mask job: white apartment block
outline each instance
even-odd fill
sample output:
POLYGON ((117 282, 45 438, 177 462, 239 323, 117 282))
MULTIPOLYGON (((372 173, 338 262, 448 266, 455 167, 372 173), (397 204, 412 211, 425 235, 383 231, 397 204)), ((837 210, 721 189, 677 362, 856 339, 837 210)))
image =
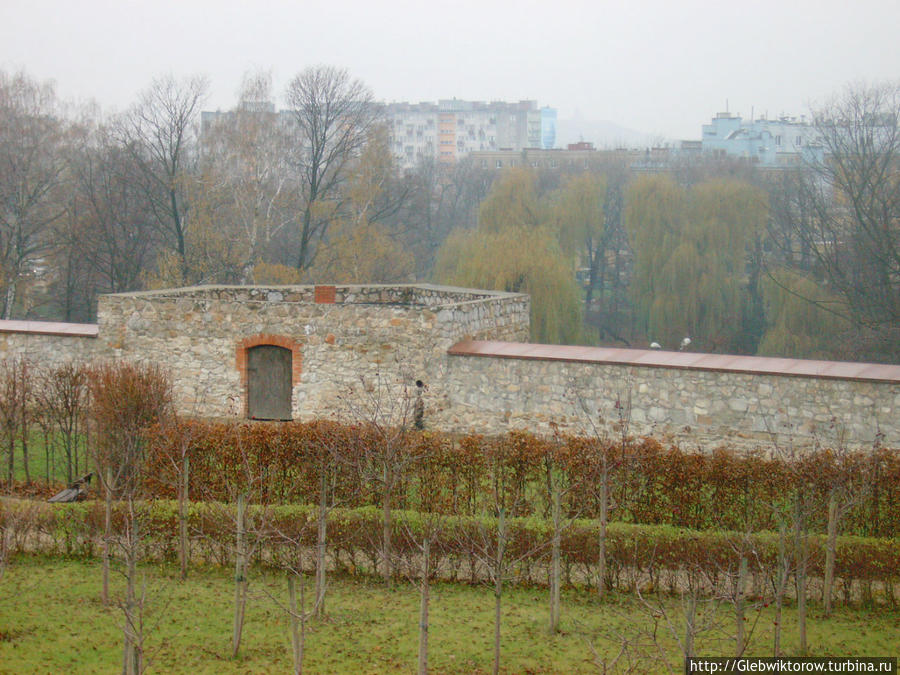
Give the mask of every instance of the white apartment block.
POLYGON ((552 148, 555 142, 556 111, 551 108, 538 108, 536 101, 529 100, 516 103, 467 101, 452 99, 434 102, 385 104, 384 115, 389 131, 391 149, 401 168, 409 170, 425 159, 436 159, 441 162, 452 163, 475 151, 507 150, 520 151, 529 148, 552 148))

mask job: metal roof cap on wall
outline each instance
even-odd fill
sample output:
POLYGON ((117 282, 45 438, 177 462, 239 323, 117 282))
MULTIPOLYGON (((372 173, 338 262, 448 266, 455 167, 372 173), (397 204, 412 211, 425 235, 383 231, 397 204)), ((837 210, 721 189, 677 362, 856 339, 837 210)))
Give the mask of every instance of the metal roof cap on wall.
POLYGON ((77 337, 89 337, 96 338, 100 332, 97 324, 64 323, 60 322, 29 321, 17 320, 0 320, 0 333, 16 333, 50 335, 77 337))
POLYGON ((464 340, 452 346, 448 351, 450 355, 557 361, 700 370, 765 375, 794 376, 888 382, 900 382, 900 365, 844 362, 669 351, 552 345, 539 344, 464 340))

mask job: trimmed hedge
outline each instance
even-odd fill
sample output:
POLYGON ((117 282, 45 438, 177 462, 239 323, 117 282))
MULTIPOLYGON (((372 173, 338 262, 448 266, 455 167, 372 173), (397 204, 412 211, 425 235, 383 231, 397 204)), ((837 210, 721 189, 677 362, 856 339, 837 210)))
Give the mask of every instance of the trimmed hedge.
MULTIPOLYGON (((548 472, 562 477, 567 487, 563 507, 569 517, 599 518, 599 476, 604 456, 610 465, 612 520, 698 529, 776 530, 778 514, 792 493, 802 493, 809 509, 809 525, 814 532, 825 533, 829 492, 837 486, 846 489, 854 504, 841 521, 842 532, 863 536, 890 537, 900 535, 900 450, 876 447, 867 452, 842 453, 819 449, 792 460, 719 448, 711 453, 689 452, 648 439, 631 439, 626 445, 583 438, 546 439, 520 432, 493 437, 409 431, 389 440, 400 445, 393 468, 399 475, 390 499, 396 508, 465 516, 489 512, 498 498, 512 507, 515 516, 547 516, 549 511, 548 472)), ((191 499, 229 501, 240 492, 249 493, 251 501, 267 504, 314 503, 319 499, 320 471, 325 471, 330 503, 350 508, 381 504, 381 475, 373 461, 387 438, 370 425, 343 425, 331 422, 260 424, 187 421, 152 432, 147 452, 145 485, 152 496, 174 499, 182 451, 190 458, 190 495, 191 499)))
MULTIPOLYGON (((746 537, 729 531, 698 531, 669 526, 616 523, 609 525, 607 543, 609 573, 607 587, 628 590, 637 582, 674 583, 678 574, 695 573, 710 581, 736 571, 742 551, 748 556, 754 573, 772 576, 777 561, 778 535, 767 531, 746 537)), ((488 517, 442 516, 436 529, 434 517, 411 511, 396 511, 393 516, 393 546, 400 562, 398 569, 418 575, 418 545, 427 526, 434 530, 432 550, 442 574, 454 579, 479 580, 487 574, 483 559, 491 557, 496 540, 497 519, 488 517)), ((5 498, 0 500, 0 523, 15 550, 86 556, 98 555, 103 530, 104 503, 93 501, 70 504, 50 504, 5 498)), ((297 560, 300 550, 310 551, 316 542, 316 507, 291 505, 255 506, 248 508, 248 534, 257 560, 273 565, 297 560)), ((328 512, 328 548, 333 565, 355 571, 373 571, 380 554, 382 523, 380 510, 370 506, 351 509, 334 508, 328 512)), ((900 538, 838 537, 836 574, 847 588, 853 581, 894 583, 900 580, 900 538)), ((235 525, 233 504, 190 503, 188 514, 193 559, 230 565, 235 525)), ((509 560, 517 560, 512 579, 528 582, 545 582, 552 528, 548 520, 532 517, 508 518, 509 560)), ((175 559, 178 547, 177 503, 165 499, 137 503, 138 517, 146 558, 175 559)), ((595 579, 599 522, 579 518, 569 523, 562 533, 561 549, 569 583, 583 584, 595 579)), ((809 537, 809 574, 821 577, 824 560, 824 536, 809 537)), ((117 503, 114 510, 114 528, 122 528, 124 508, 117 503)), ((793 542, 788 541, 788 556, 793 542)))

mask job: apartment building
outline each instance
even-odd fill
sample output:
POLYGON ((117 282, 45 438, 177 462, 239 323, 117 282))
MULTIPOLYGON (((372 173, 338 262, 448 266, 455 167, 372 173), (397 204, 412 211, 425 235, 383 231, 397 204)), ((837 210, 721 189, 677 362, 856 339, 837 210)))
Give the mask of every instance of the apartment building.
POLYGON ((763 118, 748 120, 728 112, 720 112, 707 124, 702 126, 702 151, 713 155, 741 157, 764 167, 784 167, 798 164, 806 158, 821 158, 823 150, 818 140, 815 128, 808 124, 803 117, 797 118, 783 116, 773 120, 763 118))
POLYGON ((548 107, 539 108, 536 101, 524 100, 516 103, 467 101, 456 99, 449 99, 436 102, 409 103, 405 102, 386 104, 384 112, 389 131, 391 149, 402 168, 413 168, 422 160, 432 158, 445 163, 452 163, 477 151, 520 151, 527 148, 554 148, 556 134, 556 110, 548 107))
MULTIPOLYGON (((548 107, 539 108, 535 100, 525 100, 513 103, 467 101, 456 99, 435 102, 380 104, 382 118, 388 129, 391 150, 401 169, 412 169, 424 159, 436 159, 445 163, 452 163, 476 151, 501 150, 518 152, 528 148, 552 149, 556 141, 556 110, 548 107)), ((279 122, 287 128, 294 123, 289 110, 276 111, 273 103, 252 104, 251 110, 260 114, 275 114, 279 122)), ((233 111, 203 111, 201 115, 201 135, 208 133, 212 125, 233 115, 233 111)))

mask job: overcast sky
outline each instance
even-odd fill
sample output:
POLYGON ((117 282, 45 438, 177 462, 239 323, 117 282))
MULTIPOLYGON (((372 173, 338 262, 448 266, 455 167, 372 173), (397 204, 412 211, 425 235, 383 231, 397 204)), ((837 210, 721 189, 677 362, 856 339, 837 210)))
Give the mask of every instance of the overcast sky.
POLYGON ((850 81, 900 79, 900 2, 894 0, 621 1, 573 0, 518 1, 470 0, 295 0, 291 2, 212 0, 65 0, 0 0, 0 66, 8 71, 23 69, 36 78, 54 80, 61 97, 79 100, 95 99, 105 110, 124 109, 155 75, 208 74, 212 87, 206 109, 232 107, 243 72, 256 68, 271 69, 279 95, 291 77, 306 66, 323 63, 345 67, 367 83, 380 101, 452 99, 533 100, 557 108, 559 116, 611 121, 626 127, 671 138, 699 138, 701 125, 728 103, 731 112, 799 115, 850 81))

